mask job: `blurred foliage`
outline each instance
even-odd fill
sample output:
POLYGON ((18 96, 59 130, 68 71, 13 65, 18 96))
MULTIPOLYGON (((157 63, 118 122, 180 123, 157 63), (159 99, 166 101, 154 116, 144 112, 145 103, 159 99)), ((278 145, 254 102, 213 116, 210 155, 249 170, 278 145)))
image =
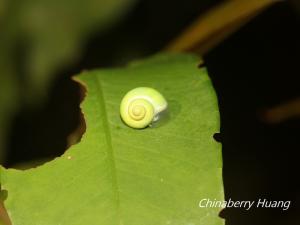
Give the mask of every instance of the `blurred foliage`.
POLYGON ((218 5, 203 15, 200 16, 191 26, 187 28, 185 32, 174 40, 167 48, 168 51, 178 52, 187 51, 193 51, 198 53, 202 55, 211 49, 230 35, 248 22, 260 12, 267 7, 279 1, 277 0, 253 0, 249 1, 237 0, 233 0, 229 1, 226 1, 218 5))
POLYGON ((0 161, 3 160, 3 147, 6 134, 9 133, 8 124, 13 113, 17 108, 23 104, 35 104, 40 102, 45 97, 54 75, 63 65, 70 64, 77 60, 83 45, 87 37, 94 31, 104 30, 120 18, 127 11, 131 8, 135 0, 28 0, 19 1, 13 0, 0 0, 0 88, 1 92, 0 99, 0 161))

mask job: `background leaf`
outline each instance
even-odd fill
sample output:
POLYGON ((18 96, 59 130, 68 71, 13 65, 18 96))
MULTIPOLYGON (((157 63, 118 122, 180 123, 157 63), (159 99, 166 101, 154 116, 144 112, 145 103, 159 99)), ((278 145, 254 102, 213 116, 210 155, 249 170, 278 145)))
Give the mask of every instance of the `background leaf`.
POLYGON ((5 205, 14 225, 44 225, 121 224, 125 225, 196 224, 218 225, 225 223, 218 215, 220 208, 199 208, 198 203, 203 198, 223 200, 221 145, 213 139, 213 134, 219 131, 219 114, 216 96, 205 69, 197 67, 200 59, 192 55, 161 55, 131 65, 123 69, 111 69, 86 72, 77 79, 87 87, 87 95, 82 105, 87 129, 80 143, 72 147, 62 156, 37 168, 24 171, 1 168, 1 184, 3 190, 7 190, 8 194, 5 205), (122 123, 119 114, 119 104, 124 94, 129 90, 138 86, 147 86, 154 87, 162 93, 169 103, 168 117, 158 123, 156 127, 137 130, 128 127, 122 123))
POLYGON ((179 36, 169 44, 166 49, 167 51, 178 52, 184 52, 189 51, 196 52, 203 55, 230 36, 231 34, 235 32, 260 13, 261 11, 275 3, 282 1, 280 0, 253 0, 249 1, 239 0, 229 0, 221 3, 202 15, 179 36))
POLYGON ((26 0, 22 1, 8 0, 1 0, 0 5, 0 87, 3 94, 0 97, 0 162, 4 156, 4 143, 9 126, 10 118, 18 108, 23 105, 35 105, 46 97, 48 89, 51 84, 55 74, 64 66, 74 63, 80 55, 81 49, 87 38, 92 32, 104 30, 110 26, 129 10, 135 1, 133 0, 88 0, 84 1, 80 0, 26 0))

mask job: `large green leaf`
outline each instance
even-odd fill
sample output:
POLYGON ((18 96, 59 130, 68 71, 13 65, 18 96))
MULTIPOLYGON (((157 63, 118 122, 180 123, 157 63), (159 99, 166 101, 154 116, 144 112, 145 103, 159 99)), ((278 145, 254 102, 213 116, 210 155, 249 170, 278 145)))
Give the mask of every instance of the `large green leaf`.
POLYGON ((9 193, 4 203, 14 225, 155 225, 169 224, 176 225, 219 225, 225 223, 218 215, 220 208, 199 208, 198 204, 201 199, 206 198, 223 200, 221 145, 213 140, 213 134, 219 131, 219 115, 216 96, 206 70, 197 68, 200 59, 192 55, 160 55, 147 60, 134 63, 123 69, 98 70, 82 74, 77 78, 87 87, 87 94, 82 106, 85 118, 87 129, 80 143, 72 147, 62 156, 37 168, 24 171, 2 168, 1 175, 2 189, 9 193), (159 122, 155 127, 138 130, 126 126, 121 120, 119 114, 119 104, 124 94, 129 90, 139 86, 154 87, 164 95, 169 104, 168 118, 159 122))

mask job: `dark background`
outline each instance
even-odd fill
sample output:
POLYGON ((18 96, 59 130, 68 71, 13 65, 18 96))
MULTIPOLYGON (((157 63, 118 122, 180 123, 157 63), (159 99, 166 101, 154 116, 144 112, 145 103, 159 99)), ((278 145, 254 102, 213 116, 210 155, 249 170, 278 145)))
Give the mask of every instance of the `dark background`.
MULTIPOLYGON (((300 119, 292 119, 276 124, 268 124, 261 118, 261 111, 300 96, 299 80, 300 70, 300 17, 288 2, 277 4, 266 10, 253 20, 204 56, 207 67, 218 95, 221 118, 221 133, 218 137, 223 144, 224 182, 226 199, 239 200, 256 200, 260 198, 271 200, 292 200, 290 209, 286 211, 279 209, 259 209, 253 208, 249 211, 238 209, 226 209, 222 213, 228 225, 249 224, 300 224, 299 169, 298 164, 300 119)), ((80 61, 75 65, 61 70, 49 93, 49 98, 43 107, 32 109, 24 108, 19 111, 14 119, 12 131, 9 138, 9 152, 5 166, 10 167, 18 163, 46 158, 50 159, 60 155, 65 151, 67 145, 66 138, 79 125, 80 109, 79 111, 80 94, 78 85, 70 80, 71 76, 78 73, 83 69, 124 65, 129 60, 153 54, 160 50, 174 38, 199 15, 220 1, 205 1, 187 0, 183 3, 169 0, 143 0, 131 11, 124 20, 105 32, 94 35, 88 42, 80 61)))

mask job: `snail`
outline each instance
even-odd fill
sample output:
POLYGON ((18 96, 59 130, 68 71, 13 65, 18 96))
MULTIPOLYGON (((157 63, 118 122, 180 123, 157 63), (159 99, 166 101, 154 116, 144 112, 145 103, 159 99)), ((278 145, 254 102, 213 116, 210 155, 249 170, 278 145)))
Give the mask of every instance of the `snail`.
POLYGON ((156 90, 152 88, 146 87, 139 87, 133 89, 126 94, 123 98, 120 105, 120 114, 122 119, 125 124, 133 128, 139 128, 137 129, 148 127, 146 126, 151 126, 152 123, 156 121, 160 118, 160 114, 167 109, 167 102, 163 96, 156 90))

